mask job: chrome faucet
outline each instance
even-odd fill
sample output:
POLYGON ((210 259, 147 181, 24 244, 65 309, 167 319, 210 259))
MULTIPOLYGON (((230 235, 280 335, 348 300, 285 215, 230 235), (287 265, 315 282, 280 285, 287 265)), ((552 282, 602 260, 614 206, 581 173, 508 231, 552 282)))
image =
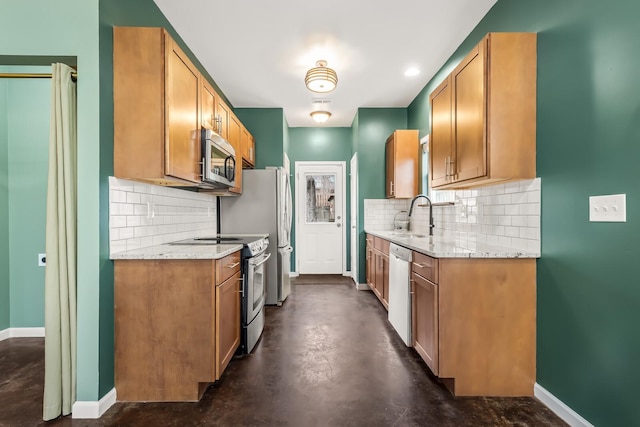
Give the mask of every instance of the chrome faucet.
MULTIPOLYGON (((410 222, 411 219, 412 211, 415 203, 417 199, 422 198, 426 199, 428 201, 429 205, 429 235, 433 237, 433 229, 435 226, 434 227, 432 208, 433 207, 431 199, 427 196, 423 194, 419 194, 413 198, 411 202, 408 217, 410 222)), ((410 223, 409 226, 410 228, 410 223)))

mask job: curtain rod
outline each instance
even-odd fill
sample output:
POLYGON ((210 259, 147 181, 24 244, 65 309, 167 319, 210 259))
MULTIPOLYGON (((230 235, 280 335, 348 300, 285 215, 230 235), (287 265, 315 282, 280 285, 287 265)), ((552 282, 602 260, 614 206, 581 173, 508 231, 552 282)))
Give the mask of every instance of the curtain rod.
MULTIPOLYGON (((0 73, 0 78, 51 78, 53 74, 49 73, 0 73)), ((73 79, 77 79, 77 72, 72 72, 71 74, 73 79)))

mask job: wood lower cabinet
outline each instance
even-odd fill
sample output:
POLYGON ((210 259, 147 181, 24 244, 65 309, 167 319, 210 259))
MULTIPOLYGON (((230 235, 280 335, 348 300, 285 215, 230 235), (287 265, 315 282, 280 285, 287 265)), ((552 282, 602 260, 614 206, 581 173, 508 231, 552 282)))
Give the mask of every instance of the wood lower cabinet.
POLYGON ((466 258, 436 259, 414 252, 414 260, 412 264, 412 310, 414 347, 430 368, 456 396, 532 396, 536 373, 536 259, 472 259, 466 258))
MULTIPOLYGON (((438 376, 438 347, 439 343, 438 334, 438 288, 437 284, 419 274, 422 270, 419 266, 422 257, 429 258, 424 255, 415 253, 413 256, 411 282, 412 300, 412 330, 413 346, 429 367, 434 374, 438 376)), ((434 260, 436 264, 438 260, 434 260)))
POLYGON ((162 185, 195 186, 200 182, 200 140, 198 132, 201 120, 199 109, 200 73, 163 28, 114 27, 113 33, 114 53, 113 63, 114 81, 114 173, 116 177, 140 180, 162 185))
POLYGON ((419 173, 418 169, 418 153, 419 149, 418 130, 396 130, 388 137, 385 147, 386 177, 386 181, 385 188, 386 198, 412 198, 418 194, 419 173))
POLYGON ((431 183, 432 188, 465 188, 511 180, 536 178, 536 33, 489 33, 471 51, 439 86, 430 95, 431 116, 430 157, 431 183))
POLYGON ((237 271, 234 275, 229 278, 223 283, 216 286, 216 380, 218 380, 229 363, 240 343, 241 323, 240 303, 241 279, 241 272, 237 271))
POLYGON ((389 275, 389 241, 380 238, 376 236, 367 235, 367 258, 366 271, 367 283, 371 289, 381 302, 386 309, 388 309, 389 275))
POLYGON ((240 337, 240 253, 237 252, 219 260, 115 260, 115 384, 119 401, 198 401, 209 384, 219 379, 238 345, 240 337))

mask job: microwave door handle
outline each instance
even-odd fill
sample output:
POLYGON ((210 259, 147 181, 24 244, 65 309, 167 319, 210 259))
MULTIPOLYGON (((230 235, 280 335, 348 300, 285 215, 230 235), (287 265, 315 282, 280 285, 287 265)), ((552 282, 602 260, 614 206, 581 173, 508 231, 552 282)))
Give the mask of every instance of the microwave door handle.
POLYGON ((234 157, 230 156, 228 156, 225 160, 225 175, 227 179, 231 182, 235 182, 235 161, 234 157), (229 169, 226 165, 227 161, 233 162, 232 163, 231 167, 233 172, 234 173, 230 173, 229 169))

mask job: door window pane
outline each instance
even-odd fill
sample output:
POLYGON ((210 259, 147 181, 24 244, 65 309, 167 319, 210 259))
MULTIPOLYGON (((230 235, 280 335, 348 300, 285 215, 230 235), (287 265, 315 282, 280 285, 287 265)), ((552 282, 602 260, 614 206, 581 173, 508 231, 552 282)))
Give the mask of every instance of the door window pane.
POLYGON ((334 198, 335 192, 335 184, 336 178, 335 174, 322 174, 318 175, 308 174, 306 177, 306 190, 305 217, 307 223, 320 223, 335 222, 335 202, 334 198))

